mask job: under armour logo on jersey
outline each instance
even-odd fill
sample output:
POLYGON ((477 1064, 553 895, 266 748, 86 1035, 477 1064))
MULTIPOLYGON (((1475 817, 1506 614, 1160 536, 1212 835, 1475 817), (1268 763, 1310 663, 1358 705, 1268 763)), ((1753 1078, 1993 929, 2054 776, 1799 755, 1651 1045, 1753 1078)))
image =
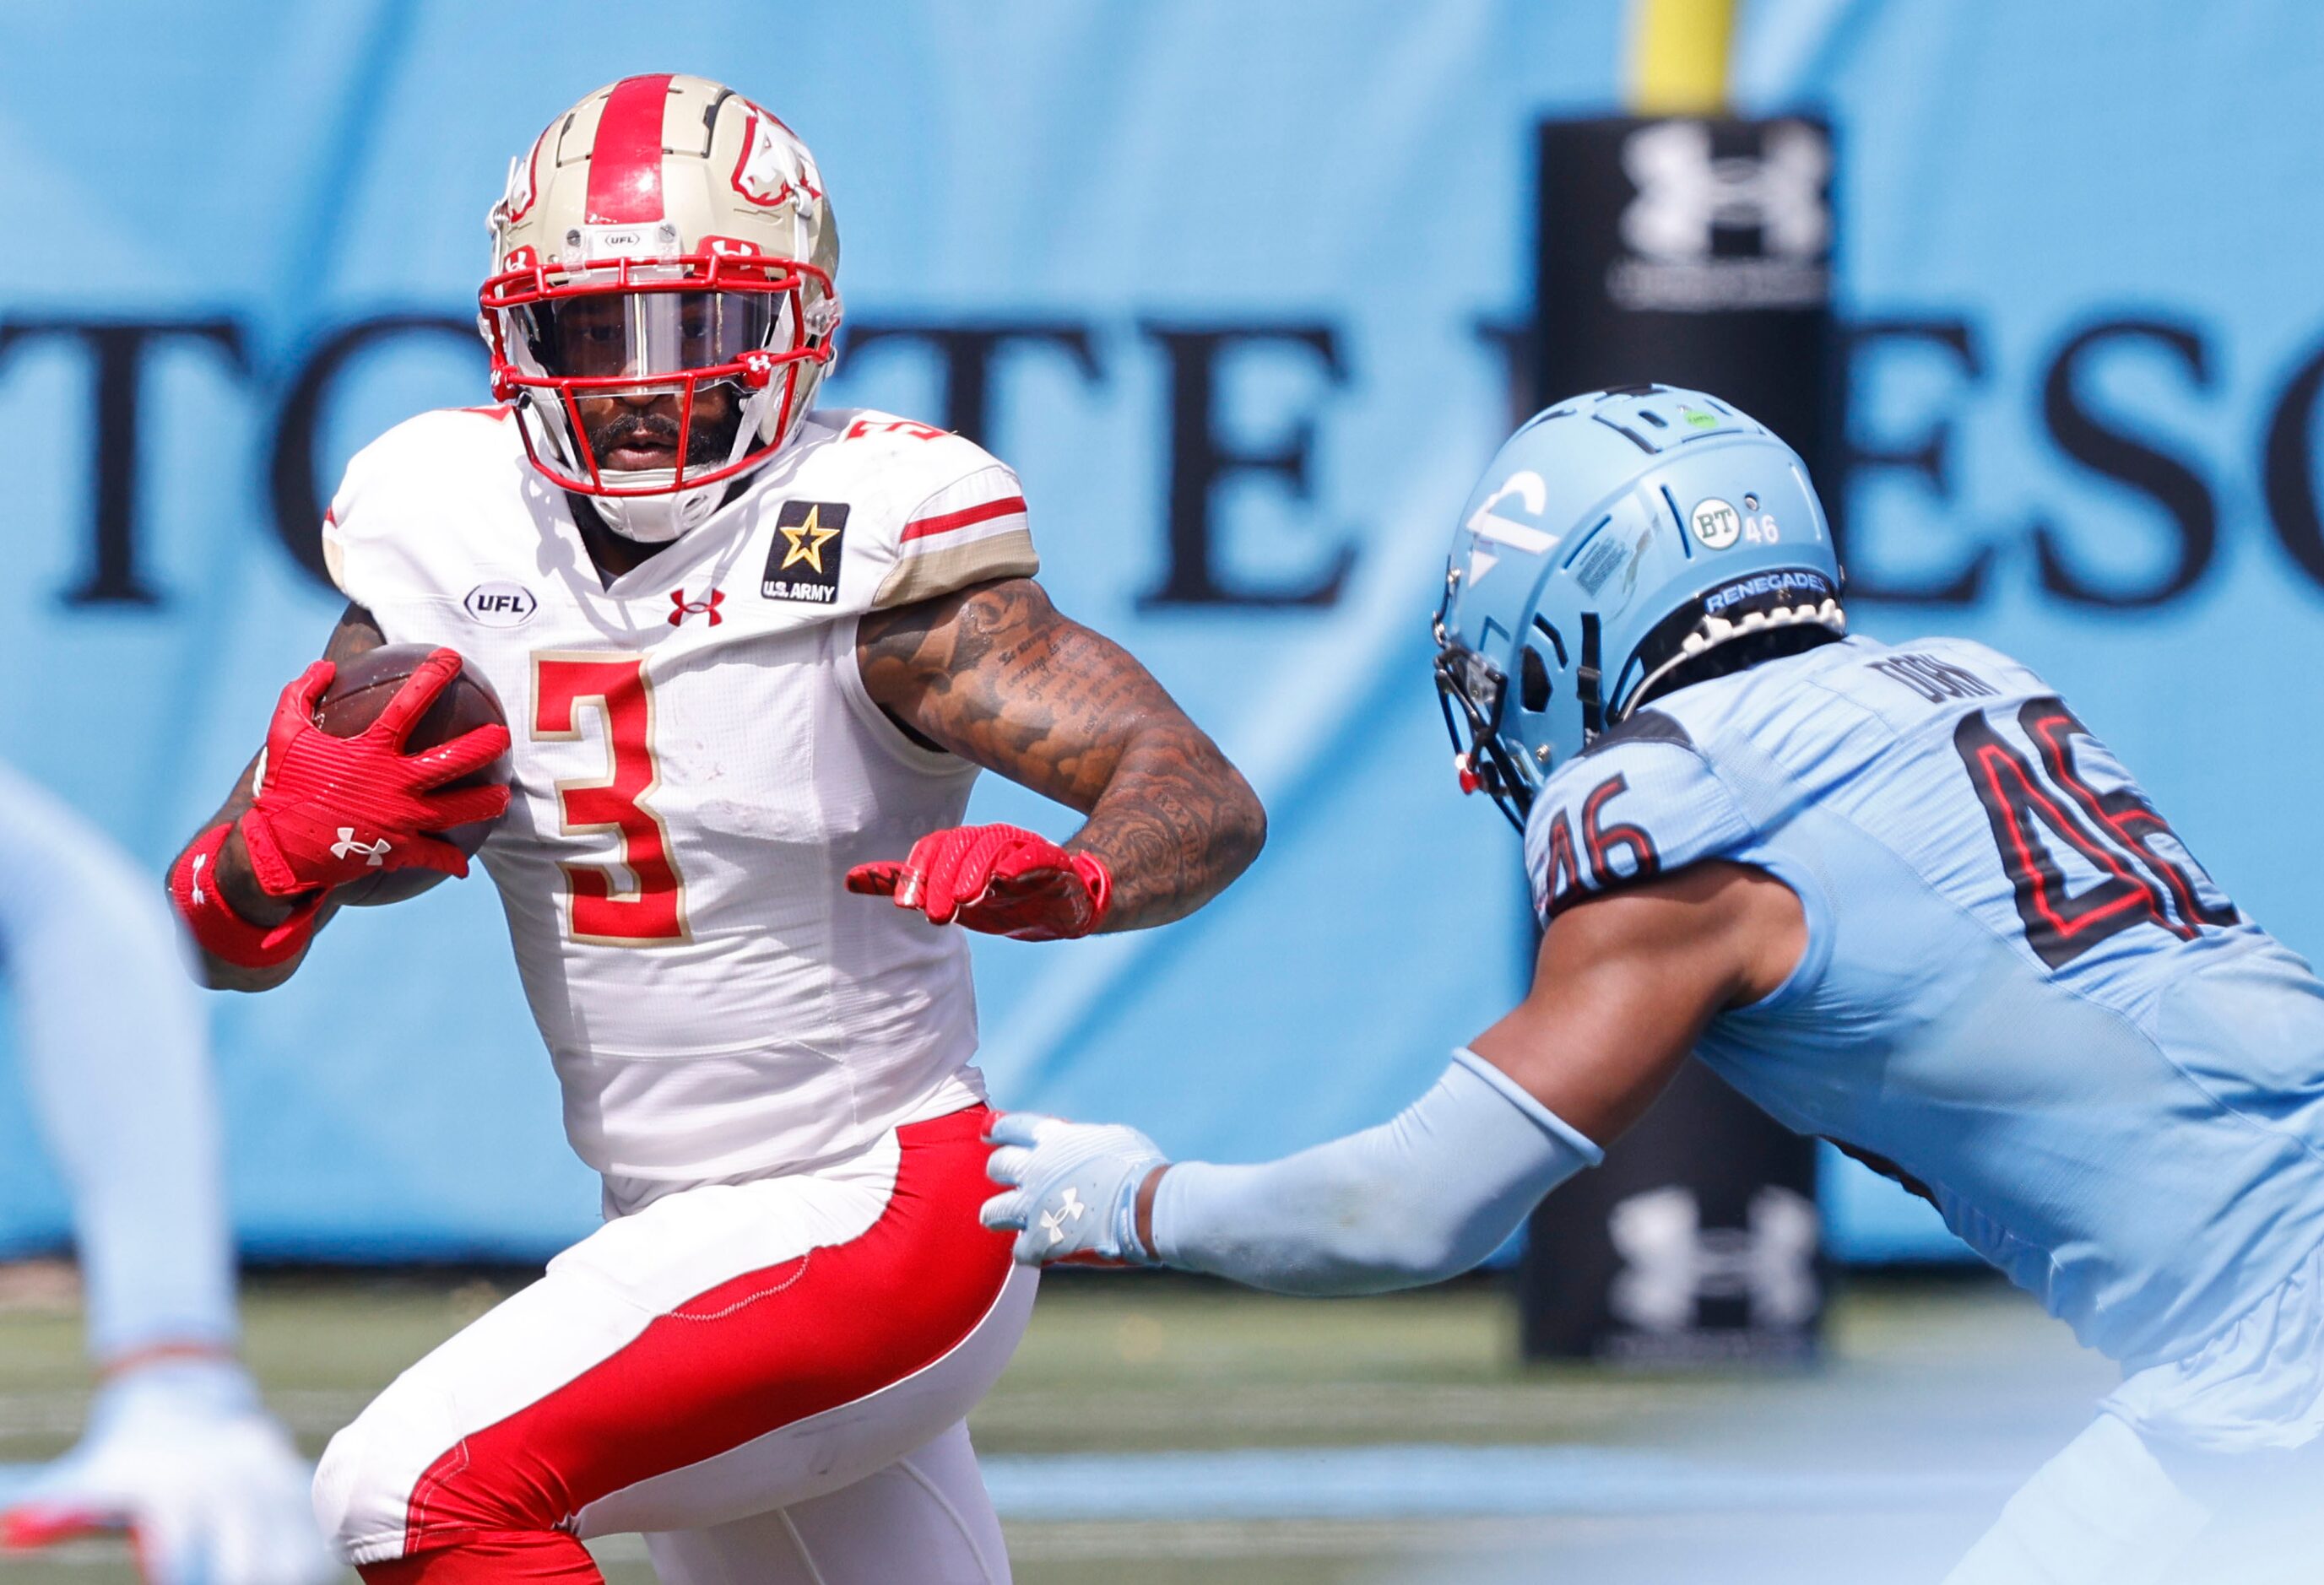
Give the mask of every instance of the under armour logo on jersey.
POLYGON ((392 845, 384 836, 370 843, 356 841, 354 827, 339 827, 330 851, 335 857, 345 859, 357 852, 364 854, 367 867, 382 868, 392 845))
POLYGON ((670 596, 674 607, 668 620, 671 626, 680 626, 690 615, 706 615, 708 625, 714 627, 721 624, 724 620, 718 610, 725 596, 722 591, 713 587, 703 601, 687 601, 683 589, 672 591, 670 596))
POLYGON ((1829 147, 1821 133, 1804 124, 1783 124, 1768 130, 1760 153, 1714 157, 1711 129, 1701 122, 1678 121, 1655 124, 1631 134, 1623 144, 1622 166, 1638 190, 1619 220, 1622 237, 1639 254, 1664 260, 1705 259, 1712 255, 1714 229, 1758 230, 1765 257, 1804 260, 1820 254, 1829 243, 1831 223, 1822 189, 1831 169, 1829 147))
POLYGON ((1702 1228, 1696 1195, 1683 1187, 1669 1186, 1624 1199, 1610 1212, 1609 1239, 1625 1264, 1611 1286, 1608 1306, 1617 1320, 1643 1331, 1671 1334, 1692 1325, 1701 1298, 1747 1298, 1754 1326, 1796 1326, 1814 1314, 1820 1295, 1814 1263, 1820 1236, 1814 1205, 1794 1192, 1776 1186, 1763 1187, 1750 1201, 1747 1229, 1702 1228))
POLYGON ((1058 1208, 1053 1211, 1044 1211, 1039 1217, 1040 1225, 1047 1235, 1049 1247, 1053 1248, 1066 1240, 1065 1223, 1069 1221, 1077 1222, 1090 1212, 1090 1207, 1081 1200, 1077 1187, 1068 1186, 1064 1190, 1058 1208))

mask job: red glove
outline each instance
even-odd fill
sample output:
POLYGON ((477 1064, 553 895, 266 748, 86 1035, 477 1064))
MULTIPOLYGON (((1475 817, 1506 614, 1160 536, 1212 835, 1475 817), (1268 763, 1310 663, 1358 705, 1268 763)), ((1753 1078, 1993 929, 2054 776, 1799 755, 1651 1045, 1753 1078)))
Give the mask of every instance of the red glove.
POLYGON ((905 861, 862 864, 848 871, 845 886, 855 894, 892 897, 895 906, 919 910, 934 924, 955 923, 973 930, 1033 942, 1084 936, 1100 926, 1110 905, 1113 880, 1103 862, 1090 853, 1069 853, 1038 834, 1006 824, 946 829, 927 834, 916 843, 905 861))
POLYGON ((456 847, 428 834, 499 816, 507 807, 510 789, 500 785, 441 792, 438 788, 484 769, 508 751, 511 736, 500 724, 475 728, 441 745, 406 754, 402 746, 412 727, 461 669, 457 652, 439 648, 420 665, 364 733, 350 738, 337 737, 315 725, 315 709, 336 673, 331 662, 318 660, 283 690, 271 725, 254 806, 241 816, 240 825, 256 881, 270 896, 289 897, 383 871, 419 865, 460 878, 467 873, 467 859, 456 847))
POLYGON ((290 961, 304 951, 317 926, 325 895, 318 892, 274 927, 262 926, 243 917, 226 898, 215 880, 219 856, 234 827, 222 823, 198 837, 180 857, 169 876, 169 891, 196 942, 210 955, 244 969, 271 968, 290 961))

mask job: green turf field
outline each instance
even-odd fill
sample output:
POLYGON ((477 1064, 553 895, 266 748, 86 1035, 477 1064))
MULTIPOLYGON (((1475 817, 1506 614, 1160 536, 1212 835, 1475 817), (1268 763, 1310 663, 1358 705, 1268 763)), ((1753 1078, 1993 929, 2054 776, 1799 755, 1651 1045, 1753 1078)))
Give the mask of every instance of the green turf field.
MULTIPOLYGON (((1590 1456, 1683 1448, 1737 1469, 1894 1467, 1907 1479, 1938 1446, 1942 1466, 2014 1481, 2080 1427, 2107 1374, 2020 1297, 1987 1283, 1857 1285, 1835 1308, 1831 1360, 1816 1369, 1727 1377, 1625 1375, 1581 1367, 1522 1368, 1514 1362, 1514 1319, 1489 1283, 1376 1301, 1304 1304, 1168 1279, 1080 1275, 1049 1284, 1015 1364, 972 1424, 987 1459, 1036 1472, 1124 1452, 1279 1449, 1296 1473, 1302 1449, 1573 1447, 1590 1456)), ((1023 1585, 1356 1581, 1681 1579, 1691 1557, 1828 1551, 1850 1536, 1924 1534, 1932 1548, 1973 1536, 1991 1502, 1975 1493, 1950 1506, 1892 1502, 1891 1511, 1770 1512, 1711 1499, 1706 1511, 1353 1516, 1185 1514, 1123 1520, 1090 1516, 1012 1520, 1009 1537, 1023 1585)), ((254 1281, 246 1296, 250 1352, 272 1402, 312 1453, 402 1366, 489 1305, 505 1286, 488 1280, 270 1278, 254 1281)), ((0 1463, 40 1460, 67 1445, 87 1401, 77 1318, 69 1304, 37 1295, 0 1310, 0 1463)), ((133 1580, 123 1547, 92 1544, 0 1565, 24 1585, 110 1585, 133 1580)), ((598 1548, 613 1581, 650 1580, 641 1544, 617 1537, 598 1548)))

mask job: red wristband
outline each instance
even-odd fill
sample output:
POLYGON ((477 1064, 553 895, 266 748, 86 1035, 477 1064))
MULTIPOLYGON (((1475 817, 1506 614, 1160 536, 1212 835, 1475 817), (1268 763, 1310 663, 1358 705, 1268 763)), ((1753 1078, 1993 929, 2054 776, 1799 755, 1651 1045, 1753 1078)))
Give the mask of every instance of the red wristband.
POLYGON ((1103 861, 1093 853, 1083 852, 1071 855, 1071 866, 1083 880, 1092 897, 1093 911, 1086 933, 1094 933, 1101 928, 1110 908, 1113 887, 1113 881, 1110 870, 1103 861))
POLYGON ((296 957, 311 937, 324 896, 319 893, 281 924, 269 928, 252 923, 235 911, 214 880, 219 855, 234 826, 224 823, 202 834, 186 850, 170 875, 169 889, 173 901, 198 945, 211 956, 239 968, 256 969, 277 966, 296 957))

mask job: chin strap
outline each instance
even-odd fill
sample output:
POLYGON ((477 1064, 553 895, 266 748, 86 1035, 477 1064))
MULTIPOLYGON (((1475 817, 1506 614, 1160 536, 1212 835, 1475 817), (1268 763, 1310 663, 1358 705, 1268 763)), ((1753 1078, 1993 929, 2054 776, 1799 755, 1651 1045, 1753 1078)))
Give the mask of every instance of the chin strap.
POLYGON ((1577 672, 1577 689, 1582 711, 1585 745, 1605 731, 1605 712, 1601 691, 1600 619, 1594 612, 1582 614, 1581 663, 1577 672))

